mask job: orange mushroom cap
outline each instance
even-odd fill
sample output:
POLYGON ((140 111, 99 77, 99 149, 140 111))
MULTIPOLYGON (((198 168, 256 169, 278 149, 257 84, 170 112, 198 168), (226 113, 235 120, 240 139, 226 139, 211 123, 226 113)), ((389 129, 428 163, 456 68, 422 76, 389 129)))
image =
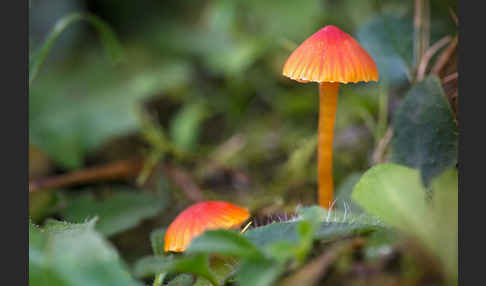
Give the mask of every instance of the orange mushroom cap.
POLYGON ((360 45, 355 39, 335 26, 330 25, 323 28, 305 40, 290 56, 286 62, 283 69, 283 75, 300 82, 336 82, 343 83, 365 81, 378 81, 379 75, 375 62, 371 57, 360 45))
POLYGON ((246 209, 224 201, 207 201, 194 204, 180 213, 167 229, 165 236, 164 251, 180 252, 184 251, 189 245, 193 238, 210 229, 227 229, 239 226, 250 217, 250 212, 246 209))

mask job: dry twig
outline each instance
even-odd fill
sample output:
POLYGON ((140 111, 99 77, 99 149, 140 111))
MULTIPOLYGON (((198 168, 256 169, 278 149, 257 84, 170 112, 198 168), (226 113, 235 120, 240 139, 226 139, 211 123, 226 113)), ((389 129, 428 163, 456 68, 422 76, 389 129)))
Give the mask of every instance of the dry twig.
POLYGON ((431 73, 435 74, 435 75, 439 76, 441 71, 446 65, 451 57, 455 51, 457 47, 458 41, 458 36, 455 36, 452 40, 449 45, 439 57, 436 62, 431 71, 431 73))
POLYGON ((383 163, 385 160, 385 153, 393 134, 392 128, 390 126, 386 131, 385 135, 381 138, 376 147, 375 150, 372 155, 372 165, 375 165, 379 163, 383 163))
POLYGON ((427 67, 432 57, 443 47, 451 41, 451 37, 449 36, 445 36, 425 51, 425 52, 422 57, 418 67, 417 74, 417 81, 421 81, 424 79, 427 67))
POLYGON ((60 188, 95 182, 105 181, 135 177, 142 168, 143 166, 143 161, 139 159, 131 159, 129 160, 123 160, 108 164, 89 168, 69 173, 37 180, 29 182, 29 192, 34 192, 41 189, 54 188, 60 188))

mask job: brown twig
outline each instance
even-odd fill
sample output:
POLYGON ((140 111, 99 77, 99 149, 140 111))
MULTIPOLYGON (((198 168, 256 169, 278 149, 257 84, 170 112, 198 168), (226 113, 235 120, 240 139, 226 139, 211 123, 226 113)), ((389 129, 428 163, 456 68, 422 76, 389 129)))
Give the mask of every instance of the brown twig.
POLYGON ((450 82, 458 79, 458 72, 455 72, 446 76, 442 79, 442 84, 444 85, 450 82))
POLYGON ((378 143, 376 148, 372 155, 372 165, 375 165, 379 163, 383 163, 384 161, 385 156, 385 152, 393 134, 392 128, 390 127, 389 127, 386 132, 384 136, 382 137, 378 143))
POLYGON ((123 160, 100 166, 93 167, 56 176, 36 180, 29 183, 29 192, 34 192, 41 189, 54 188, 60 188, 95 182, 129 178, 136 176, 143 166, 143 161, 137 158, 138 159, 123 160))
POLYGON ((450 36, 446 36, 441 39, 435 43, 431 47, 426 50, 422 57, 418 67, 417 74, 417 81, 421 81, 424 79, 427 67, 432 57, 443 47, 451 41, 451 37, 450 36))
MULTIPOLYGON (((106 181, 131 178, 136 177, 143 168, 144 162, 141 158, 134 158, 115 162, 100 166, 93 167, 56 176, 41 179, 29 182, 29 192, 35 192, 44 189, 55 189, 75 186, 83 184, 106 181)), ((189 200, 196 202, 203 200, 203 195, 200 189, 193 181, 190 175, 183 170, 169 164, 161 167, 162 171, 166 174, 171 181, 182 190, 189 200)))
POLYGON ((430 17, 429 4, 429 0, 415 0, 414 7, 414 49, 415 63, 418 65, 422 60, 423 55, 428 48, 429 42, 430 27, 430 23, 429 19, 430 17))
POLYGON ((436 62, 431 71, 431 73, 435 74, 435 75, 439 76, 441 71, 446 65, 450 58, 453 54, 457 47, 458 41, 458 36, 455 36, 452 40, 449 45, 439 57, 436 62))
POLYGON ((199 187, 195 184, 191 177, 187 172, 180 168, 177 168, 169 164, 161 167, 163 171, 175 185, 177 185, 183 191, 187 198, 194 202, 202 201, 204 198, 203 194, 199 187))
POLYGON ((457 27, 458 23, 458 18, 456 14, 450 6, 449 9, 449 10, 451 17, 455 23, 457 27))
POLYGON ((322 277, 326 274, 330 267, 342 254, 356 246, 359 244, 358 240, 344 240, 335 244, 331 247, 325 252, 304 266, 294 274, 288 277, 279 284, 281 286, 306 285, 309 286, 316 285, 322 277))

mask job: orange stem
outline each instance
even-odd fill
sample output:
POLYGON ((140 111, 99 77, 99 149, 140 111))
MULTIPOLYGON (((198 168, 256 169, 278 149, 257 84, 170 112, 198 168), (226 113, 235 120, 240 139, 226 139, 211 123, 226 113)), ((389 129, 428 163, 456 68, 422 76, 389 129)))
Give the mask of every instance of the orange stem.
POLYGON ((326 83, 319 83, 320 107, 319 114, 318 147, 318 195, 319 205, 327 209, 330 209, 333 201, 334 190, 333 179, 333 163, 332 159, 333 143, 334 125, 339 87, 339 83, 326 83))

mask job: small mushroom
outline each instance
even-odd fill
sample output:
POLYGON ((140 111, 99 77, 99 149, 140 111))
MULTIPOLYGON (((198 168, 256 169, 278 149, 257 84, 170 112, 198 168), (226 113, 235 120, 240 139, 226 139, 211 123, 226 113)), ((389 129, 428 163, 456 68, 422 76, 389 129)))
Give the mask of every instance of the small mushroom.
POLYGON ((379 75, 375 62, 371 57, 360 45, 355 39, 335 26, 330 25, 323 28, 305 40, 300 46, 295 49, 286 62, 283 69, 283 75, 302 83, 315 82, 319 84, 320 105, 319 110, 318 151, 318 183, 319 187, 318 194, 319 205, 328 209, 332 207, 334 189, 332 171, 332 147, 339 83, 353 83, 363 81, 378 81, 379 75))
POLYGON ((165 235, 164 251, 179 252, 183 252, 189 245, 193 238, 201 234, 205 231, 211 229, 229 229, 238 227, 250 217, 249 211, 245 208, 223 201, 207 201, 194 204, 179 214, 169 226, 165 235))

